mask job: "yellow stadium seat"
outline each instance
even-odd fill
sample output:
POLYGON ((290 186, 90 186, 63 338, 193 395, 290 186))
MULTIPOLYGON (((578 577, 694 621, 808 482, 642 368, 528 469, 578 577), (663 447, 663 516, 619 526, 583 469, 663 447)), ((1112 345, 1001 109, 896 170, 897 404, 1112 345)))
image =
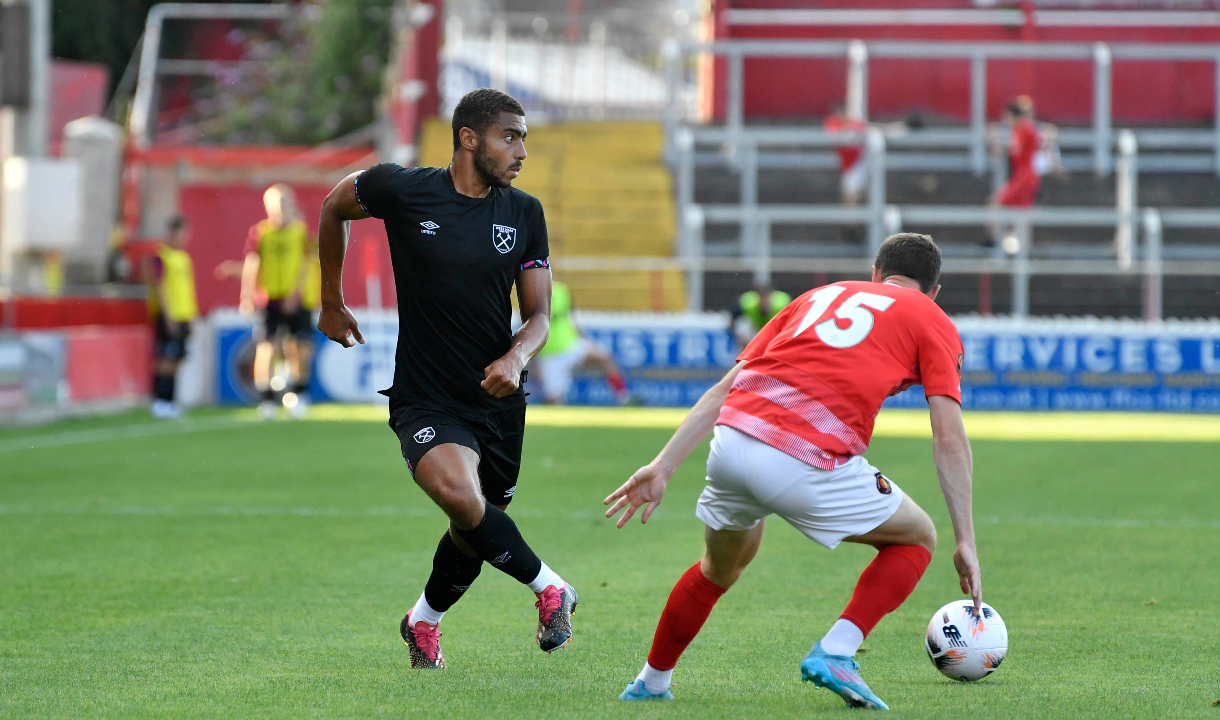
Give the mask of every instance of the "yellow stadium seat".
MULTIPOLYGON (((514 186, 540 199, 546 213, 555 277, 569 284, 575 305, 584 309, 675 311, 685 308, 685 277, 677 270, 564 270, 563 256, 638 256, 673 257, 676 232, 672 180, 662 161, 663 131, 659 123, 636 121, 607 121, 531 126, 526 144, 529 155, 514 186)), ((452 133, 448 120, 436 118, 426 122, 420 136, 420 165, 447 166, 452 156, 452 133)))

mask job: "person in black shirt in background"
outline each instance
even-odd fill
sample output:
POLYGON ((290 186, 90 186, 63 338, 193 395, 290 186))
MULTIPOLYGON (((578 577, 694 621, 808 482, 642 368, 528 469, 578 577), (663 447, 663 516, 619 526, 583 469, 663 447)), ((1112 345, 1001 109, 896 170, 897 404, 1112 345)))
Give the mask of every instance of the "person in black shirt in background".
POLYGON ((552 282, 546 226, 540 201, 510 186, 526 157, 524 110, 514 98, 490 88, 469 92, 457 105, 452 120, 454 155, 449 168, 407 168, 383 163, 343 179, 323 204, 319 228, 322 307, 318 330, 348 348, 364 339, 342 296, 342 270, 350 220, 372 217, 384 220, 394 269, 400 325, 393 387, 382 392, 390 397, 390 422, 415 481, 448 516, 451 524, 440 540, 424 592, 399 625, 414 668, 445 668, 437 627, 442 617, 479 575, 483 560, 526 585, 537 595, 539 648, 549 653, 571 640, 571 615, 578 603, 577 592, 536 556, 504 510, 513 497, 520 465, 525 415, 524 368, 545 344, 548 334, 552 282), (523 321, 515 336, 511 331, 511 291, 515 282, 523 321))

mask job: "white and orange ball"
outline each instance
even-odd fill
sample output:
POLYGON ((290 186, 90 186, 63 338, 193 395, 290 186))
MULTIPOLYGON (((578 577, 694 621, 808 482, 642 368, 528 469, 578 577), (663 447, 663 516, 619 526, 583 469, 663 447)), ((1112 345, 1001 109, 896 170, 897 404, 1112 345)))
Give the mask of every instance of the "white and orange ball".
POLYGON ((1008 648, 1008 636, 1005 623, 998 613, 986 603, 982 604, 980 615, 976 618, 973 613, 973 601, 968 599, 950 602, 935 613, 928 626, 925 645, 930 659, 940 672, 950 678, 962 681, 974 681, 986 677, 997 669, 1006 656, 1008 648))

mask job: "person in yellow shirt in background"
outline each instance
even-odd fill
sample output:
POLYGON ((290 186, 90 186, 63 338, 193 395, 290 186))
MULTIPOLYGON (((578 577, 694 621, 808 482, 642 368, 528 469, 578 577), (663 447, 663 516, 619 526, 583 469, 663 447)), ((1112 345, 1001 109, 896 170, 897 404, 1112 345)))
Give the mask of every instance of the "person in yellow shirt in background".
POLYGON ((549 404, 562 404, 565 400, 573 379, 573 372, 582 365, 589 364, 601 368, 619 403, 624 405, 631 399, 626 386, 625 376, 608 351, 581 334, 572 317, 572 298, 568 288, 563 282, 555 281, 552 288, 550 333, 546 344, 537 356, 536 365, 540 373, 545 402, 549 404))
POLYGON ((156 330, 154 349, 155 356, 153 416, 160 419, 177 418, 180 412, 174 401, 177 369, 186 356, 186 344, 191 331, 191 323, 198 315, 192 258, 184 251, 189 239, 189 228, 184 218, 177 216, 169 221, 167 237, 154 256, 150 258, 147 275, 150 284, 149 303, 150 314, 154 319, 156 330))
POLYGON ((732 331, 743 349, 765 325, 772 318, 791 302, 791 296, 784 292, 772 289, 769 285, 760 285, 756 289, 745 292, 739 298, 738 306, 732 314, 732 331))
POLYGON ((306 225, 300 216, 292 189, 286 185, 276 184, 267 189, 263 197, 267 218, 251 227, 247 240, 241 276, 240 311, 249 314, 254 313, 256 289, 266 294, 262 331, 256 349, 253 371, 255 385, 260 394, 259 415, 270 420, 277 412, 276 394, 282 391, 281 403, 296 418, 302 417, 307 409, 306 391, 312 354, 312 309, 317 306, 321 282, 313 280, 318 273, 316 244, 310 242, 306 225), (288 377, 273 376, 273 366, 278 351, 284 359, 288 377))

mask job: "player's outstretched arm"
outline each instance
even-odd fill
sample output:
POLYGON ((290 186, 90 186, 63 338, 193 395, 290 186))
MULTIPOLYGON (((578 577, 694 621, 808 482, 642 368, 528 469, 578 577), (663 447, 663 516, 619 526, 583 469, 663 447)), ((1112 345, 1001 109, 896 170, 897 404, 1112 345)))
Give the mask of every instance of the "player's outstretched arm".
POLYGON ((347 176, 332 190, 323 203, 319 223, 319 255, 321 275, 321 312, 317 328, 330 339, 346 347, 351 347, 357 342, 363 344, 364 340, 353 315, 344 303, 342 288, 342 273, 349 235, 350 220, 369 218, 356 198, 355 183, 358 172, 347 176))
POLYGON ((626 506, 626 511, 618 520, 617 527, 622 528, 642 504, 646 506, 641 516, 641 523, 645 523, 662 500, 668 482, 678 467, 689 455, 712 431, 719 413, 735 379, 743 366, 744 360, 730 370, 720 381, 706 392, 688 414, 665 447, 652 462, 641 468, 626 482, 604 500, 605 505, 615 504, 604 514, 610 519, 626 506))
POLYGON ((240 273, 239 310, 245 314, 252 314, 255 308, 254 301, 260 265, 260 256, 256 253, 248 253, 242 261, 240 273))
POLYGON ((981 574, 977 554, 972 516, 972 453, 963 423, 960 405, 953 398, 945 396, 933 396, 928 398, 933 436, 933 452, 939 480, 947 505, 956 538, 954 563, 959 575, 961 589, 973 597, 977 617, 982 603, 981 574))

